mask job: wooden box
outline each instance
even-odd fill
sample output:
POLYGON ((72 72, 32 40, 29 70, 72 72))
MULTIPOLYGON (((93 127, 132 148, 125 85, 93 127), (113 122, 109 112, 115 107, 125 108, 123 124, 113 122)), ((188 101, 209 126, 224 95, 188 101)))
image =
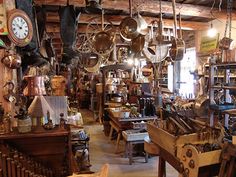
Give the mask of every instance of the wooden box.
POLYGON ((150 139, 156 144, 167 151, 171 154, 175 156, 179 157, 181 152, 177 150, 179 150, 180 147, 181 149, 183 145, 188 144, 198 144, 211 143, 214 141, 212 140, 201 140, 199 139, 199 135, 196 133, 186 135, 176 136, 173 135, 162 129, 157 127, 157 126, 152 123, 147 123, 147 129, 150 139))
POLYGON ((138 131, 132 130, 125 130, 127 131, 123 131, 122 134, 125 140, 128 141, 140 141, 144 140, 145 137, 148 136, 148 132, 142 132, 142 133, 138 131))

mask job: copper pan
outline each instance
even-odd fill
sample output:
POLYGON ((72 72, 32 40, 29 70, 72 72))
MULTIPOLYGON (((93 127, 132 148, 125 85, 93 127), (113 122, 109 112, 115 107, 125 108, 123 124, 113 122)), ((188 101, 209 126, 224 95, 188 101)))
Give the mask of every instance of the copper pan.
POLYGON ((133 39, 137 37, 141 34, 142 35, 146 35, 148 32, 148 25, 141 15, 138 13, 136 17, 132 17, 132 0, 129 0, 129 3, 130 17, 127 17, 122 20, 120 24, 120 33, 121 37, 127 41, 131 41, 133 39))
POLYGON ((95 50, 99 53, 104 53, 111 50, 113 48, 115 37, 110 33, 105 31, 101 31, 97 33, 93 38, 93 46, 95 50))

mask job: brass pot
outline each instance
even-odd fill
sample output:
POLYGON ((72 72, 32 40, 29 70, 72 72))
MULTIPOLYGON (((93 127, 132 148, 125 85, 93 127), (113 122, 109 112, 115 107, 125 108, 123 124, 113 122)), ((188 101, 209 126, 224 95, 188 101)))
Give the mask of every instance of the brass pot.
POLYGON ((137 19, 131 17, 127 17, 123 19, 120 24, 120 33, 121 37, 127 41, 130 41, 135 38, 139 35, 138 30, 137 31, 139 24, 138 26, 138 22, 137 19))
POLYGON ((108 51, 112 49, 114 43, 114 39, 115 39, 113 35, 108 32, 102 31, 100 32, 99 32, 94 36, 93 41, 93 46, 96 51, 100 53, 102 52, 103 53, 108 51))
POLYGON ((64 96, 67 94, 65 93, 66 87, 66 80, 64 76, 57 75, 55 76, 51 79, 51 82, 52 92, 54 96, 64 96))
POLYGON ((127 17, 122 20, 120 24, 120 33, 121 37, 127 41, 130 41, 135 38, 139 36, 137 35, 146 35, 148 32, 148 26, 146 22, 139 13, 136 18, 131 17, 127 17))
POLYGON ((46 91, 44 83, 44 77, 42 76, 25 76, 24 79, 26 80, 27 84, 27 86, 25 87, 23 92, 25 96, 35 96, 46 95, 46 91))

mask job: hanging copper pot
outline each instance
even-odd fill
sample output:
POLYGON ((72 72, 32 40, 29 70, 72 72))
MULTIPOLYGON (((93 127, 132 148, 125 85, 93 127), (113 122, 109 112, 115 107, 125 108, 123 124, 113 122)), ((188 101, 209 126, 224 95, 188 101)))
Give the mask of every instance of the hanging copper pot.
POLYGON ((135 38, 139 35, 138 30, 137 31, 139 24, 138 26, 138 22, 137 19, 131 17, 127 17, 123 19, 120 24, 120 33, 121 37, 127 41, 130 41, 135 38))
POLYGON ((24 89, 23 94, 26 96, 35 96, 46 95, 46 91, 44 81, 44 76, 25 76, 24 79, 26 80, 27 84, 25 88, 24 89))
POLYGON ((20 55, 16 54, 10 54, 8 55, 3 58, 2 58, 1 62, 7 67, 11 69, 16 69, 20 67, 21 65, 21 59, 20 55))
POLYGON ((82 60, 81 65, 83 65, 85 70, 89 72, 97 72, 99 69, 101 63, 98 55, 94 53, 90 52, 92 53, 83 53, 81 54, 82 60))
POLYGON ((93 38, 93 48, 99 53, 105 53, 106 51, 110 51, 113 47, 114 42, 115 38, 111 33, 105 31, 101 31, 97 33, 93 38))
POLYGON ((134 19, 132 16, 132 0, 129 0, 129 5, 130 17, 127 17, 122 20, 119 27, 120 27, 120 34, 123 39, 127 41, 130 41, 135 38, 139 36, 137 35, 146 35, 148 32, 148 25, 141 15, 138 12, 138 14, 134 19))

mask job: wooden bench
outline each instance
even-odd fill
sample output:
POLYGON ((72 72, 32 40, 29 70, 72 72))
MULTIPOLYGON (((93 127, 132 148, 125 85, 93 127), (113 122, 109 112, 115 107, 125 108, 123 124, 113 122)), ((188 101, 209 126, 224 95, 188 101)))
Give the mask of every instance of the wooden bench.
MULTIPOLYGON (((125 155, 127 158, 127 154, 129 159, 129 164, 132 165, 133 157, 133 145, 136 144, 142 144, 144 143, 144 139, 147 135, 148 137, 148 132, 140 133, 139 130, 132 130, 134 129, 130 130, 122 131, 122 134, 125 141, 125 155)), ((147 156, 145 156, 145 162, 149 161, 147 160, 147 156)))

